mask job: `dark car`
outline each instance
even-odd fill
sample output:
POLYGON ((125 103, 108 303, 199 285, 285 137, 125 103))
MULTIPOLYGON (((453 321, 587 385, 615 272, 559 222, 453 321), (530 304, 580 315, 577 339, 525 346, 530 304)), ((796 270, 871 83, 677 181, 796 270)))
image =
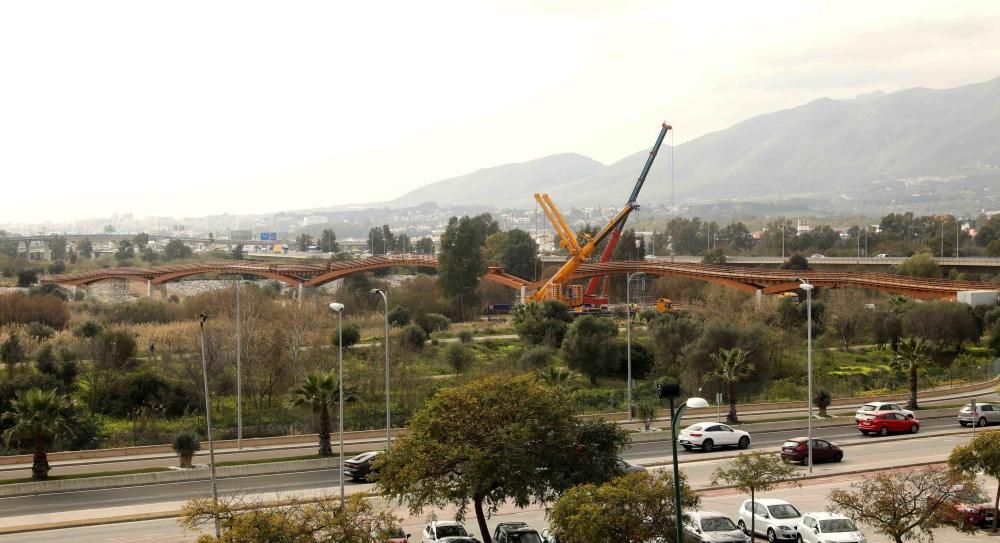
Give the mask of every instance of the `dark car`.
MULTIPOLYGON (((785 441, 782 446, 781 453, 781 459, 791 462, 798 462, 804 465, 808 463, 808 437, 798 437, 785 441)), ((825 440, 814 438, 812 443, 813 463, 824 462, 840 462, 843 458, 843 450, 837 445, 825 440)))
POLYGON ((366 452, 344 461, 344 475, 355 481, 372 481, 377 474, 377 469, 373 468, 372 462, 382 454, 379 450, 372 452, 366 452))
POLYGON ((949 501, 949 505, 954 509, 945 515, 948 520, 960 526, 992 526, 995 513, 992 500, 977 491, 965 490, 960 486, 952 488, 955 498, 949 501))
POLYGON ((524 522, 508 522, 498 524, 492 538, 495 543, 542 543, 542 539, 539 533, 535 529, 531 528, 524 522))

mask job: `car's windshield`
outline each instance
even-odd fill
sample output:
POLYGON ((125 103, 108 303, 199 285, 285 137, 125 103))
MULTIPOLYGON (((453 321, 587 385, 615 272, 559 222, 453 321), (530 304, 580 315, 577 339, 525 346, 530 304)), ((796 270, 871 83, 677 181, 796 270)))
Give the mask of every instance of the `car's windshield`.
POLYGON ((541 539, 536 533, 532 532, 526 532, 524 533, 515 533, 509 534, 508 541, 515 543, 541 543, 541 539))
POLYGON ((849 532, 854 532, 858 531, 857 528, 851 520, 847 519, 833 519, 829 520, 823 520, 819 522, 822 533, 849 532))
POLYGON ((737 529, 736 527, 730 519, 725 517, 714 517, 702 519, 702 529, 707 532, 720 531, 732 531, 737 529))
POLYGON ((703 429, 702 425, 696 424, 691 426, 686 429, 688 431, 699 431, 703 429))
POLYGON ((863 411, 875 411, 876 409, 876 405, 870 404, 866 404, 868 405, 864 405, 861 409, 863 411))
POLYGON ((390 529, 388 534, 389 538, 405 538, 406 536, 402 528, 398 526, 390 529))
POLYGON ((990 501, 989 498, 981 494, 973 494, 968 496, 964 497, 963 502, 969 504, 975 504, 986 503, 990 501))
POLYGON ((961 412, 972 412, 971 405, 964 405, 961 409, 960 413, 961 412))
POLYGON ((467 536, 468 534, 463 526, 457 525, 455 526, 439 526, 437 529, 437 538, 452 537, 463 536, 467 536))
POLYGON ((786 441, 783 445, 783 447, 797 447, 800 443, 796 441, 786 441))
POLYGON ((781 504, 769 506, 767 508, 772 517, 779 519, 787 519, 800 517, 801 515, 794 507, 789 504, 781 504))

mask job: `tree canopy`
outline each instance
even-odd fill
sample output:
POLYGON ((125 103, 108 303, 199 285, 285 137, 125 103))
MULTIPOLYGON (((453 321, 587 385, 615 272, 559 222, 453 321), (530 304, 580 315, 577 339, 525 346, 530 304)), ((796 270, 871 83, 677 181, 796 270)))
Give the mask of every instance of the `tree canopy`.
POLYGON ((617 365, 619 353, 616 341, 618 334, 618 326, 612 319, 588 315, 577 318, 568 329, 562 347, 565 355, 565 359, 569 367, 586 375, 595 383, 598 376, 607 375, 617 369, 617 365))

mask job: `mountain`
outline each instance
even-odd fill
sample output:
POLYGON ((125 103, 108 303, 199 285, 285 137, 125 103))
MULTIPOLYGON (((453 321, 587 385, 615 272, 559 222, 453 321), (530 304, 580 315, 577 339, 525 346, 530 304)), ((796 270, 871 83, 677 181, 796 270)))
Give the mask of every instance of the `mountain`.
MULTIPOLYGON (((986 82, 941 90, 916 88, 885 94, 878 91, 847 100, 822 98, 794 108, 761 115, 675 147, 674 179, 677 203, 728 200, 768 200, 796 197, 851 200, 873 205, 899 203, 921 198, 931 204, 960 196, 974 203, 985 197, 996 201, 1000 178, 1000 77, 986 82)), ((617 203, 627 197, 649 152, 646 148, 605 167, 581 155, 557 155, 530 162, 496 167, 425 186, 398 199, 399 203, 429 201, 506 206, 516 203, 523 207, 533 192, 548 191, 560 206, 617 203)), ((663 147, 639 198, 642 203, 670 203, 670 149, 663 147)))
POLYGON ((390 202, 393 207, 415 205, 427 202, 434 202, 444 205, 479 204, 497 207, 530 207, 533 201, 532 194, 536 192, 557 191, 563 184, 592 175, 604 169, 603 164, 585 156, 568 153, 548 156, 527 162, 511 164, 482 169, 472 173, 432 183, 411 191, 390 202))

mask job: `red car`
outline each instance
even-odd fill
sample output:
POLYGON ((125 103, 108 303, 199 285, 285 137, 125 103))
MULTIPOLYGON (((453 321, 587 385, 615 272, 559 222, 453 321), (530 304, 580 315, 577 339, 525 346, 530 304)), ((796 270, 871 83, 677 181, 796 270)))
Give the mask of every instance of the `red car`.
POLYGON ((874 434, 885 436, 891 433, 917 433, 920 428, 920 421, 914 418, 908 418, 903 414, 896 412, 877 412, 872 415, 864 415, 858 423, 858 428, 861 433, 865 435, 874 434))

